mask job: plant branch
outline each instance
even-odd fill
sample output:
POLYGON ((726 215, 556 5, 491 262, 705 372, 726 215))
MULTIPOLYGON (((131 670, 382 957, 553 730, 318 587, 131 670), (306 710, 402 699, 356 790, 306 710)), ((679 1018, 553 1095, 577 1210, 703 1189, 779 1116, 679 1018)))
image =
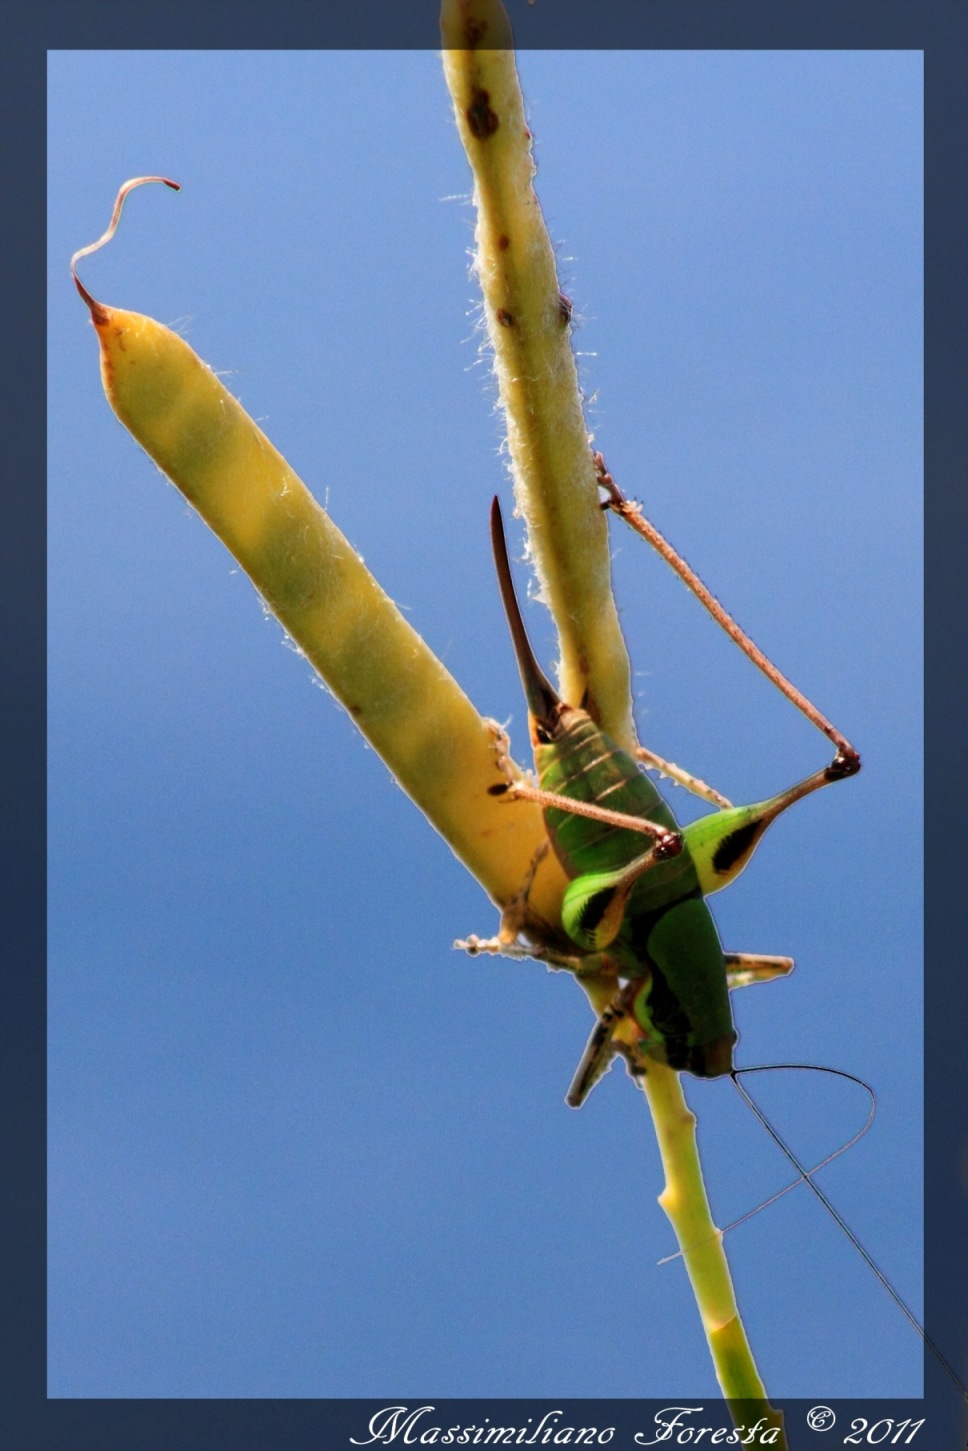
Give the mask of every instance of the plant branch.
POLYGON ((488 335, 507 431, 507 443, 518 506, 527 523, 530 548, 542 592, 555 620, 560 640, 560 688, 564 700, 585 704, 595 719, 628 752, 635 748, 628 658, 612 594, 607 526, 599 506, 595 472, 570 337, 570 304, 560 291, 551 241, 532 184, 535 168, 506 14, 496 0, 444 0, 441 13, 444 74, 451 92, 459 133, 472 169, 477 217, 475 268, 482 290, 488 335))
MULTIPOLYGON (((442 0, 443 63, 459 131, 473 174, 477 217, 475 269, 481 284, 517 499, 527 522, 533 561, 558 631, 561 650, 560 687, 564 699, 587 707, 607 732, 630 753, 636 747, 628 659, 611 591, 608 541, 597 493, 596 475, 569 336, 570 311, 559 289, 553 250, 532 185, 535 170, 507 17, 499 0, 442 0)), ((667 1180, 660 1198, 682 1248, 721 1387, 736 1416, 741 1402, 754 1402, 774 1426, 782 1427, 782 1417, 770 1409, 739 1317, 720 1234, 711 1218, 696 1145, 694 1117, 686 1105, 678 1073, 650 1061, 644 1081, 667 1180)))

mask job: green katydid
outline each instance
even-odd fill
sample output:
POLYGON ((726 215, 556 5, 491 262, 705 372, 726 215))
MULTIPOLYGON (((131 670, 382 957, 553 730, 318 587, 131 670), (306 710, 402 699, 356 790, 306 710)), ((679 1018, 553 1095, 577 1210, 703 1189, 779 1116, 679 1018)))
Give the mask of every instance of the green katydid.
MULTIPOLYGON (((562 926, 575 951, 562 953, 556 944, 519 945, 515 939, 516 908, 508 909, 500 938, 459 943, 470 951, 534 957, 576 973, 595 972, 616 979, 616 993, 595 1025, 566 1097, 577 1109, 620 1051, 634 1074, 645 1074, 649 1058, 705 1078, 729 1074, 746 1102, 811 1189, 924 1340, 967 1402, 968 1391, 944 1355, 813 1178, 817 1168, 807 1170, 738 1081, 741 1070, 732 1065, 735 1037, 728 990, 789 973, 793 959, 724 952, 705 898, 733 880, 744 868, 769 825, 793 803, 832 782, 858 773, 862 762, 854 747, 767 659, 636 506, 625 499, 596 454, 597 481, 607 494, 607 504, 653 545, 748 656, 836 747, 831 764, 766 801, 737 808, 695 778, 644 750, 640 755, 717 807, 713 813, 681 829, 649 776, 600 729, 586 709, 563 702, 538 664, 528 639, 514 590, 498 499, 492 502, 491 535, 499 583, 525 693, 538 786, 512 779, 494 790, 542 805, 549 841, 569 880, 562 902, 562 926), (619 1024, 631 1026, 633 1042, 615 1036, 619 1024), (652 842, 642 851, 643 834, 652 842)), ((827 1164, 860 1138, 873 1119, 873 1108, 864 1129, 823 1161, 827 1164)))
MULTIPOLYGON (((537 787, 510 780, 500 791, 541 804, 551 846, 570 880, 562 904, 562 927, 577 951, 573 957, 542 949, 540 955, 554 964, 615 977, 617 992, 595 1026, 566 1099, 578 1108, 619 1049, 633 1066, 650 1057, 704 1078, 732 1072, 735 1037, 728 989, 779 976, 793 968, 792 959, 724 953, 705 898, 733 880, 745 866, 766 829, 790 805, 823 786, 858 772, 861 760, 851 744, 805 701, 807 712, 837 746, 833 763, 771 799, 738 808, 723 802, 715 812, 681 829, 649 776, 599 728, 585 708, 563 703, 536 660, 527 637, 514 591, 499 504, 495 498, 491 518, 492 541, 500 587, 525 692, 538 781, 537 787), (633 1052, 613 1036, 619 1022, 633 1023, 638 1041, 633 1052), (643 851, 642 835, 652 839, 643 851)), ((799 695, 730 620, 730 633, 787 694, 799 695)), ((599 479, 616 511, 631 510, 599 460, 599 479)), ((715 796, 701 783, 669 767, 707 799, 715 796)), ((509 951, 507 943, 473 943, 477 950, 509 951)), ((720 624, 729 619, 713 601, 720 624)))

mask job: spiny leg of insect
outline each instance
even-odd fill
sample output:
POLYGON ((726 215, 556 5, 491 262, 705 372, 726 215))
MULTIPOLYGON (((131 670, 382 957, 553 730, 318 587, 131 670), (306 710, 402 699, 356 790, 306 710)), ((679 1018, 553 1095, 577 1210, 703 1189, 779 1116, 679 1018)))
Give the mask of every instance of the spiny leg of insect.
POLYGON ((842 759, 839 755, 833 763, 821 769, 788 789, 778 794, 765 804, 760 820, 764 828, 793 804, 834 781, 856 773, 860 766, 858 756, 856 765, 845 771, 837 766, 842 759))
POLYGON ((581 956, 565 953, 546 943, 522 941, 533 927, 528 911, 528 900, 538 868, 550 850, 550 843, 544 841, 537 847, 522 885, 503 907, 498 936, 483 939, 472 933, 467 939, 459 939, 454 942, 453 947, 474 956, 486 954, 502 956, 517 960, 539 960, 556 970, 566 970, 578 975, 589 966, 581 956))
POLYGON ((655 843, 654 851, 650 854, 657 861, 678 855, 682 848, 682 835, 648 819, 611 810, 594 803, 588 803, 556 793, 548 792, 520 780, 514 780, 505 785, 490 787, 491 794, 507 794, 509 799, 530 800, 542 806, 585 817, 613 826, 639 832, 652 838, 655 843))
POLYGON ((499 936, 482 939, 473 934, 466 939, 457 939, 453 944, 454 949, 464 951, 470 956, 495 955, 519 961, 539 961, 554 970, 564 970, 578 976, 590 970, 589 958, 576 955, 568 955, 548 945, 538 943, 506 942, 499 936))
POLYGON ((631 1001, 638 984, 632 983, 622 987, 604 1010, 594 1026, 566 1096, 566 1103, 573 1108, 581 1107, 591 1090, 608 1068, 615 1050, 613 1035, 616 1024, 628 1013, 631 1001))
POLYGON ((660 774, 686 789, 696 796, 721 809, 728 809, 733 805, 727 798, 694 775, 686 771, 675 763, 665 759, 648 749, 640 745, 635 747, 634 756, 648 767, 657 770, 660 774))
POLYGON ((727 985, 730 990, 773 980, 778 977, 787 975, 794 969, 794 961, 791 957, 740 953, 723 953, 726 971, 727 985))
POLYGON ((505 728, 493 719, 485 719, 485 724, 491 737, 496 759, 496 764, 503 777, 506 786, 512 786, 517 779, 514 774, 514 766, 510 753, 510 739, 505 728))
POLYGON ((835 746, 836 756, 826 772, 826 783, 856 774, 861 764, 859 754, 846 738, 777 668, 723 608, 699 577, 643 514, 637 504, 626 499, 608 471, 601 453, 596 453, 594 459, 598 484, 608 495, 604 505, 619 515, 657 551, 729 636, 762 672, 835 746))
POLYGON ((498 752, 498 765, 505 779, 488 789, 491 795, 505 795, 510 800, 529 800, 544 807, 550 807, 572 814, 582 816, 614 826, 639 832, 655 840, 655 862, 679 855, 682 847, 681 834, 646 818, 614 811, 594 803, 587 803, 556 793, 547 792, 529 782, 514 776, 509 751, 509 740, 505 731, 491 722, 495 730, 495 740, 498 752))
POLYGON ((536 952, 526 950, 519 941, 528 924, 528 901, 538 868, 550 851, 550 844, 544 840, 535 850, 525 877, 520 887, 503 906, 498 935, 492 938, 482 939, 473 934, 466 939, 458 939, 453 946, 474 955, 485 953, 518 957, 532 957, 536 952))
POLYGON ((536 848, 524 879, 519 889, 503 907, 498 936, 498 940, 507 945, 515 943, 526 927, 528 902, 538 868, 550 851, 550 842, 544 841, 536 848))

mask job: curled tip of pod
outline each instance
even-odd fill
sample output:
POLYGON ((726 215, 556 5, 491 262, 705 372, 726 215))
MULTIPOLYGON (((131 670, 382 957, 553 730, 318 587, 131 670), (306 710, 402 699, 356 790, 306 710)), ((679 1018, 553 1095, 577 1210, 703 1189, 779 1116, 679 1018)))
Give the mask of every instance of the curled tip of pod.
POLYGON ((125 199, 133 189, 147 183, 161 183, 174 190, 180 190, 180 184, 165 177, 152 175, 133 178, 124 183, 118 193, 108 228, 98 240, 76 251, 71 258, 70 266, 74 282, 82 298, 92 312, 92 316, 103 315, 103 308, 91 295, 77 277, 76 266, 79 259, 96 251, 113 237, 119 221, 125 199))

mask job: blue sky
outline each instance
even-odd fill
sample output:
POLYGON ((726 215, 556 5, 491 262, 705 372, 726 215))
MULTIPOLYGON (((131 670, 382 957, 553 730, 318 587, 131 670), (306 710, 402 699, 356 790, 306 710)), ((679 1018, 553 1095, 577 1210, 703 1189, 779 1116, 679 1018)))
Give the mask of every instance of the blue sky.
MULTIPOLYGON (((287 644, 232 561, 115 421, 101 394, 95 341, 66 269, 70 252, 101 234, 123 179, 159 170, 183 185, 135 194, 112 246, 81 265, 94 296, 175 325, 242 399, 484 713, 508 719, 519 759, 526 753, 523 702, 490 564, 486 517, 491 494, 510 497, 467 252, 473 239, 469 176, 435 54, 410 53, 53 53, 50 64, 50 1394, 82 1397, 715 1396, 715 1381, 681 1264, 655 1266, 673 1248, 648 1112, 619 1067, 576 1114, 562 1100, 591 1024, 583 993, 541 967, 455 955, 454 937, 492 930, 496 913, 287 644)), ((734 996, 741 1063, 826 1062, 872 1081, 880 1106, 873 1132, 822 1176, 826 1190, 917 1312, 921 1303, 921 63, 915 52, 525 53, 519 61, 539 167, 536 184, 572 301, 589 424, 613 471, 768 652, 862 750, 863 775, 802 804, 772 830, 747 874, 713 904, 726 947, 794 955, 791 979, 734 996)), ((616 589, 633 663, 642 739, 739 800, 765 797, 823 764, 827 745, 748 665, 639 541, 614 532, 616 589)), ((727 1237, 736 1289, 767 1388, 777 1396, 918 1395, 922 1349, 912 1329, 803 1188, 727 1237)), ((689 1083, 715 1216, 726 1224, 788 1181, 788 1170, 727 1083, 689 1083)), ((771 1075, 750 1086, 811 1163, 856 1131, 865 1099, 818 1075, 771 1075)), ((551 629, 535 605, 527 619, 540 654, 553 658, 551 629)))

